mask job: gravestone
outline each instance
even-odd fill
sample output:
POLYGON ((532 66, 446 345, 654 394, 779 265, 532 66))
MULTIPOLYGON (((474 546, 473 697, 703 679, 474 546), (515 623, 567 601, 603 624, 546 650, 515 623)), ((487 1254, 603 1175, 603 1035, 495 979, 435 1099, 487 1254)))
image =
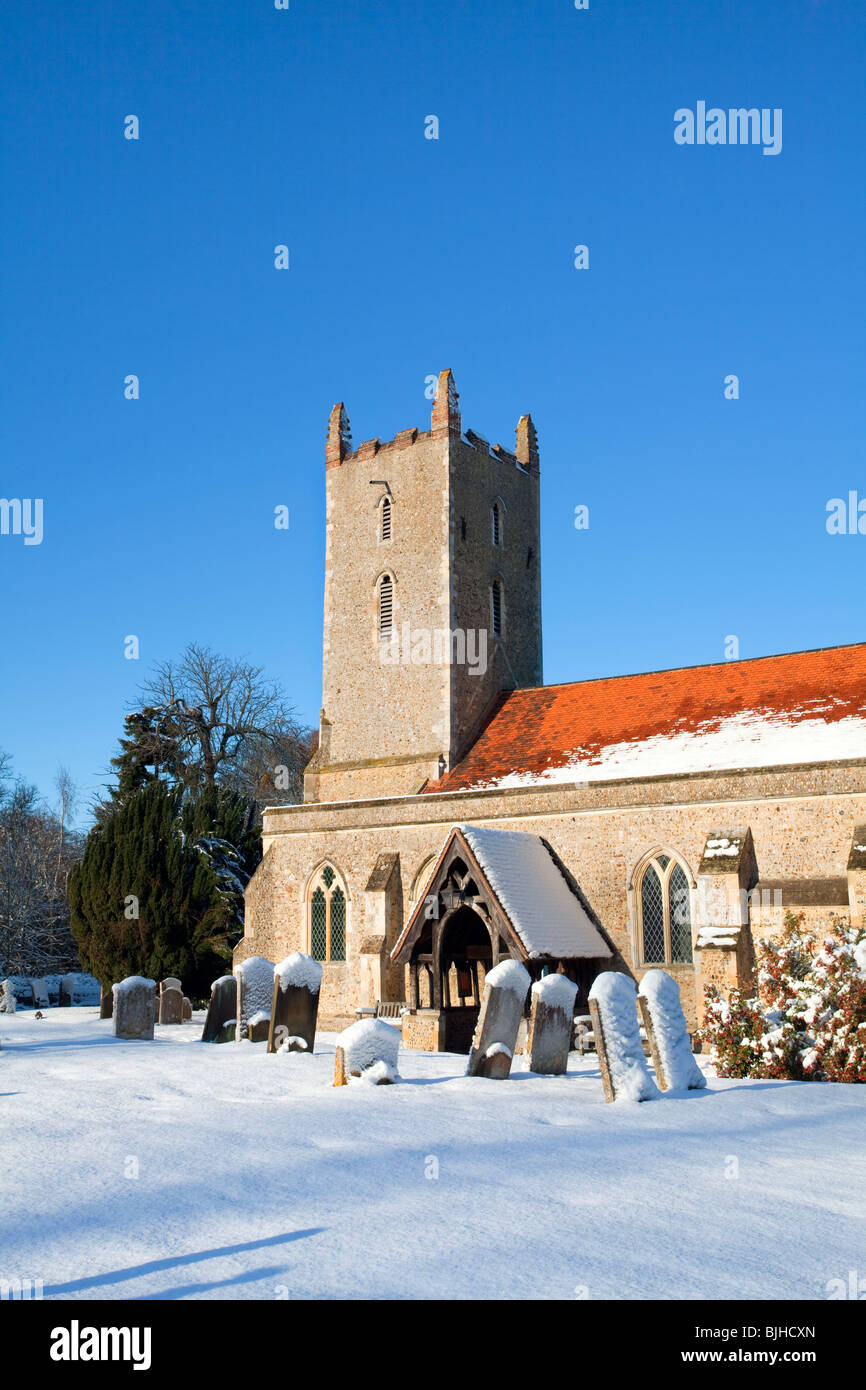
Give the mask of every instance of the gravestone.
POLYGON ((493 968, 486 976, 480 1012, 473 1038, 466 1075, 505 1080, 509 1076, 525 1001, 530 985, 530 973, 517 961, 508 959, 493 968))
POLYGON ((190 999, 183 995, 182 1006, 182 1017, 184 1022, 192 1021, 192 1008, 190 999))
POLYGON ((643 1051, 637 1013, 637 993, 634 981, 625 973, 608 971, 597 976, 589 993, 589 1005, 606 1103, 621 1100, 643 1101, 658 1097, 659 1093, 649 1073, 643 1051))
POLYGON ((224 975, 212 983, 211 994, 201 1041, 211 1043, 217 1043, 234 1040, 237 1014, 237 983, 233 975, 224 975), (230 1035, 226 1026, 232 1024, 230 1035))
POLYGON ((259 1011, 246 1021, 246 1035, 249 1041, 255 1043, 264 1042, 268 1044, 271 1020, 268 1012, 259 1011))
POLYGON ((113 1011, 113 988, 106 989, 103 987, 100 1002, 100 1019, 111 1019, 113 1011))
POLYGON ((344 1030, 338 1037, 335 1058, 334 1086, 346 1085, 352 1076, 376 1085, 390 1084, 399 1080, 398 1065, 401 1029, 378 1019, 363 1019, 344 1030))
POLYGON ((40 1009, 48 1007, 49 1003, 48 991, 44 981, 40 979, 31 979, 31 997, 33 1006, 40 1009))
POLYGON ((130 1039, 154 1039, 154 1003, 156 992, 156 983, 148 978, 132 976, 114 985, 113 1030, 116 1037, 130 1039))
POLYGON ((59 1004, 63 1006, 99 1006, 101 999, 101 987, 98 981, 92 976, 83 972, 71 972, 61 977, 59 992, 59 1004))
POLYGON ((182 990, 163 980, 160 990, 159 999, 159 1021, 160 1025, 179 1024, 183 1021, 183 999, 182 990))
POLYGON ((550 974, 532 985, 531 994, 531 1010, 526 1052, 529 1058, 529 1069, 533 1072, 550 1075, 566 1074, 571 1040, 577 986, 564 974, 550 974))
POLYGON ((663 970, 651 970, 642 977, 638 995, 638 1002, 649 1044, 658 1084, 662 1090, 696 1090, 706 1087, 706 1079, 693 1056, 685 1018, 682 1008, 679 988, 674 979, 663 970))
POLYGON ((268 1045, 268 1053, 284 1050, 313 1053, 322 973, 322 966, 310 956, 295 951, 275 967, 268 1045))
POLYGON ((270 1015, 274 984, 274 966, 272 962, 260 956, 252 956, 239 963, 235 968, 234 974, 237 981, 237 1028, 236 1037, 239 1042, 247 1036, 247 1024, 257 1014, 270 1015))
POLYGON ((166 977, 161 984, 161 989, 173 988, 176 989, 182 993, 182 982, 175 977, 166 977))

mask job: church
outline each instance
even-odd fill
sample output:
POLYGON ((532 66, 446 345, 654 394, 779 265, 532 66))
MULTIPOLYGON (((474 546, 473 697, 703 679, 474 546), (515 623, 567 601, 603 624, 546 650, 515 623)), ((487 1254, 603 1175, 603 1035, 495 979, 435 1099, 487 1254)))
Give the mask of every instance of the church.
POLYGON ((304 803, 265 811, 262 860, 246 891, 245 935, 235 950, 235 963, 255 954, 277 962, 293 951, 308 952, 324 965, 319 1026, 339 1029, 379 1002, 401 1005, 405 1046, 466 1052, 476 1020, 486 971, 505 958, 521 960, 534 979, 559 970, 577 983, 579 1012, 598 971, 664 969, 677 980, 690 1028, 700 1021, 704 985, 749 988, 758 938, 779 933, 789 909, 818 924, 836 914, 866 924, 866 643, 550 686, 542 685, 539 448, 531 416, 519 418, 513 452, 464 428, 453 375, 441 372, 429 430, 412 428, 353 447, 347 411, 338 403, 330 415, 325 462, 326 514, 322 705, 318 745, 305 773, 304 803))

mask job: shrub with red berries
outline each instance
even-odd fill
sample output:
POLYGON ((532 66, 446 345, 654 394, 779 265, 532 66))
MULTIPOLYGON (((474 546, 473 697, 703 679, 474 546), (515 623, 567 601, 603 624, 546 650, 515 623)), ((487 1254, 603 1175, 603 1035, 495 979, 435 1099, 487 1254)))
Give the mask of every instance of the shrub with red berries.
POLYGON ((699 1035, 719 1076, 826 1080, 844 1082, 866 1082, 866 928, 854 928, 845 919, 833 918, 828 930, 806 931, 804 914, 788 913, 780 941, 759 940, 755 998, 733 989, 726 1001, 712 985, 705 988, 706 1019, 699 1035))

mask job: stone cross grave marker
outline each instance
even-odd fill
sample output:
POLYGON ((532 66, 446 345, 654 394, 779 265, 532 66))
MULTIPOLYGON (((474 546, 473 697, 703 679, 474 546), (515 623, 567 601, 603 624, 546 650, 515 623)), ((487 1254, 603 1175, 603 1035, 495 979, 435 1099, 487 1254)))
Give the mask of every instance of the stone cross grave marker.
POLYGON ((237 983, 234 975, 224 975, 215 980, 211 987, 211 994, 201 1040, 210 1043, 218 1043, 234 1040, 237 1016, 237 983))
POLYGON ((550 1075, 560 1075, 566 1072, 571 1040, 577 986, 563 974, 550 974, 531 985, 531 1011, 526 1051, 529 1058, 529 1069, 533 1072, 550 1075))
POLYGON ((310 956, 295 951, 275 967, 270 1026, 268 1038, 268 1053, 281 1050, 313 1052, 322 973, 322 966, 310 956))
POLYGON ((637 1013, 637 993, 635 984, 631 977, 621 972, 607 971, 597 976, 590 991, 589 1005, 606 1103, 621 1100, 643 1101, 657 1097, 659 1093, 649 1073, 643 1051, 637 1013))
POLYGON ((696 1090, 706 1087, 706 1079, 693 1056, 685 1018, 682 1008, 679 988, 674 979, 663 970, 651 970, 642 977, 638 994, 638 1002, 649 1044, 658 1084, 662 1090, 696 1090))
POLYGON ((154 1039, 154 1005, 156 986, 154 980, 135 976, 127 978, 113 986, 114 1001, 113 1014, 113 1032, 116 1037, 130 1039, 154 1039))
POLYGON ((525 1001, 530 985, 529 972, 517 961, 508 959, 493 968, 486 976, 482 1001, 467 1068, 467 1076, 475 1075, 494 1079, 505 1079, 509 1076, 525 1001))

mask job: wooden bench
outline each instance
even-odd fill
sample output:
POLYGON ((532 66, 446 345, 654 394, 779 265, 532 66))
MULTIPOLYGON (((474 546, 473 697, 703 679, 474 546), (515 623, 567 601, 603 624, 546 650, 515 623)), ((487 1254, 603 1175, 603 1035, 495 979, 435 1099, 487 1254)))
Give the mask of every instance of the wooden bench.
POLYGON ((370 1018, 379 1018, 400 1020, 404 1011, 409 1007, 405 1001, 377 1001, 374 1006, 363 1006, 356 1008, 355 1013, 359 1019, 370 1018))

